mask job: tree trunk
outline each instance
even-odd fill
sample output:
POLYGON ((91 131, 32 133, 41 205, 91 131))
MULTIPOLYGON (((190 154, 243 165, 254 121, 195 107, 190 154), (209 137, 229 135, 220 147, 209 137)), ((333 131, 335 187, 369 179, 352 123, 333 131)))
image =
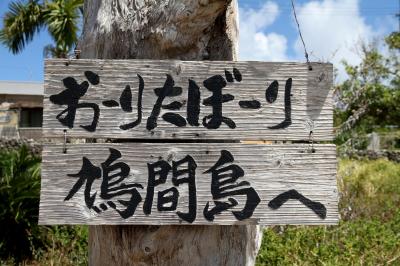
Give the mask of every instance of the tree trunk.
MULTIPOLYGON (((170 59, 193 60, 236 60, 238 35, 237 18, 237 0, 92 0, 85 2, 83 35, 78 47, 82 50, 81 58, 124 59, 170 59)), ((254 225, 244 226, 198 226, 181 225, 177 226, 89 226, 89 265, 230 265, 253 265, 258 251, 261 239, 260 227, 254 225)))
POLYGON ((237 60, 237 5, 236 0, 231 1, 227 0, 93 0, 85 1, 84 12, 84 21, 83 36, 80 42, 80 47, 84 58, 121 59, 170 59, 193 60, 237 60))

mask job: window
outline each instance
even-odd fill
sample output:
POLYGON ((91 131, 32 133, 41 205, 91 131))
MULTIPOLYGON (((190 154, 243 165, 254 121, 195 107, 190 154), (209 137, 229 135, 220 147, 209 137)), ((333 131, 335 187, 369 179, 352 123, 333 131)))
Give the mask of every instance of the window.
POLYGON ((42 127, 43 112, 43 108, 22 108, 20 114, 19 128, 20 127, 42 127))

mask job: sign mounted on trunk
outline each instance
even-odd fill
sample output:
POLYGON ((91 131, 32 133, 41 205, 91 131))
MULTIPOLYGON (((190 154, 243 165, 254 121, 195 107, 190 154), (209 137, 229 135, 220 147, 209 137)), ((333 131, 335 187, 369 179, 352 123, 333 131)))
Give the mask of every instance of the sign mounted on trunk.
POLYGON ((53 137, 61 136, 66 128, 70 137, 105 138, 186 139, 282 140, 308 140, 311 126, 315 129, 313 134, 315 140, 331 140, 333 136, 332 119, 332 64, 313 64, 313 71, 309 71, 306 64, 298 63, 229 62, 130 60, 46 60, 44 114, 43 135, 53 137))
POLYGON ((40 212, 40 224, 263 224, 335 224, 338 220, 336 180, 336 153, 334 144, 314 144, 313 141, 332 140, 332 64, 313 64, 313 71, 309 71, 307 64, 295 63, 167 61, 155 60, 46 60, 43 136, 61 142, 64 137, 82 139, 127 139, 131 143, 104 143, 68 144, 64 154, 65 144, 45 144, 43 152, 42 186, 40 212), (250 144, 249 140, 313 142, 308 143, 263 145, 250 144))

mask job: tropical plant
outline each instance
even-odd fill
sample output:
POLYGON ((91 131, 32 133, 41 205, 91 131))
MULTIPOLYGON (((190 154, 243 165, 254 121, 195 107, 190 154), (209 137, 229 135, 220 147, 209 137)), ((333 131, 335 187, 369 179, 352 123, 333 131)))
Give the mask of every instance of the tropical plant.
POLYGON ((18 262, 33 253, 32 247, 41 245, 38 232, 39 228, 37 224, 40 189, 40 158, 33 155, 27 147, 24 146, 17 150, 8 151, 0 150, 0 247, 0 258, 6 258, 11 257, 18 262))
POLYGON ((380 52, 377 44, 363 45, 361 50, 362 54, 362 62, 358 65, 354 65, 344 62, 349 78, 336 87, 337 107, 335 111, 335 123, 338 128, 338 144, 342 143, 353 136, 383 130, 388 127, 398 127, 400 119, 400 83, 400 36, 399 32, 394 32, 385 39, 385 46, 388 51, 386 54, 380 52))
POLYGON ((3 21, 3 27, 0 31, 0 42, 7 47, 12 53, 16 54, 21 52, 25 48, 26 44, 33 40, 34 36, 43 29, 47 29, 54 42, 54 45, 49 45, 45 47, 45 54, 60 58, 65 58, 77 42, 79 29, 78 25, 81 17, 81 9, 83 5, 83 0, 32 0, 24 1, 18 0, 9 4, 9 10, 5 13, 3 21))

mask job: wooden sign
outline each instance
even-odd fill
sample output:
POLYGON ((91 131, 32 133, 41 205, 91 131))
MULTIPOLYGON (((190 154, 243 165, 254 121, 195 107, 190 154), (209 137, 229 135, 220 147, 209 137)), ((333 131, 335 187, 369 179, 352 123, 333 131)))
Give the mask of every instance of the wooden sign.
POLYGON ((238 224, 336 224, 338 219, 336 180, 336 150, 333 144, 314 144, 314 140, 332 140, 332 106, 331 102, 332 68, 330 64, 313 64, 313 70, 309 72, 307 64, 293 63, 232 62, 193 62, 137 60, 46 60, 43 137, 53 141, 43 145, 42 182, 39 223, 44 224, 221 224, 227 225, 238 224), (69 139, 128 139, 121 143, 85 143, 79 144, 63 143, 64 137, 69 139), (252 144, 250 140, 287 140, 308 142, 264 145, 252 144))
POLYGON ((338 219, 336 181, 336 151, 334 145, 314 145, 315 152, 311 153, 309 144, 283 145, 266 145, 235 143, 204 143, 200 145, 195 143, 176 143, 168 145, 160 143, 126 143, 122 144, 79 144, 69 147, 67 154, 60 154, 63 144, 47 145, 43 152, 43 178, 40 209, 40 223, 45 224, 210 224, 237 224, 241 223, 264 224, 335 224, 338 219))
POLYGON ((132 60, 45 60, 45 90, 43 132, 44 137, 63 137, 63 130, 67 128, 69 137, 106 138, 189 139, 272 140, 308 140, 312 126, 314 140, 331 140, 333 136, 333 113, 331 89, 332 83, 332 65, 313 63, 313 71, 309 71, 307 64, 295 63, 177 61, 132 60))

